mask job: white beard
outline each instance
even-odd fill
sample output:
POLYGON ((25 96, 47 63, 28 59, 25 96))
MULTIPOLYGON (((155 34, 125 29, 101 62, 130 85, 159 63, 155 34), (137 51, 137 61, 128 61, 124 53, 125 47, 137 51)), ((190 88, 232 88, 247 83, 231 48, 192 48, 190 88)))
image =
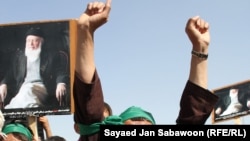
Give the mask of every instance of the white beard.
POLYGON ((25 55, 27 56, 28 61, 33 62, 40 58, 41 48, 41 43, 38 48, 34 50, 27 47, 26 47, 25 51, 25 55))

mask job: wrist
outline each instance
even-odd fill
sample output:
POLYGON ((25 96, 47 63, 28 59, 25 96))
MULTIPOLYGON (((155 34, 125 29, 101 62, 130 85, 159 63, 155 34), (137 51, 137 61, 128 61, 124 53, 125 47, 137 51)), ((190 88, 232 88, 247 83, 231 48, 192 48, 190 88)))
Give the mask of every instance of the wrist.
POLYGON ((203 53, 204 54, 208 54, 209 43, 203 42, 199 42, 195 44, 193 43, 192 51, 193 50, 197 52, 203 53))
POLYGON ((192 55, 199 58, 200 59, 206 60, 208 57, 208 53, 199 52, 194 50, 193 50, 191 52, 192 55))

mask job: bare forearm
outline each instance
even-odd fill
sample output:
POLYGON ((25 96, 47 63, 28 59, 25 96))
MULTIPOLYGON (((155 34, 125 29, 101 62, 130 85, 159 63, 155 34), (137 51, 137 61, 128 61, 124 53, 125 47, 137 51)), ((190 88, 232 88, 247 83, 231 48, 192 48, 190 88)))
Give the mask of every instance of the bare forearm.
MULTIPOLYGON (((190 71, 189 80, 195 84, 206 89, 207 89, 208 76, 207 75, 207 63, 208 63, 207 59, 203 59, 198 57, 194 55, 192 55, 191 60, 191 64, 190 71)), ((205 50, 194 50, 196 51, 204 54, 208 54, 208 50, 207 49, 205 50)), ((198 48, 202 48, 200 47, 193 47, 193 49, 198 48)))
POLYGON ((192 53, 190 71, 189 80, 195 84, 206 89, 207 89, 207 80, 208 82, 207 75, 207 61, 208 49, 210 41, 209 25, 206 21, 202 19, 198 16, 195 16, 191 18, 187 21, 186 28, 185 30, 193 46, 192 49, 192 53))
POLYGON ((93 37, 93 33, 90 33, 90 31, 86 29, 82 29, 85 27, 78 27, 80 28, 78 31, 78 38, 76 52, 76 65, 75 67, 77 75, 82 81, 86 83, 90 83, 92 80, 94 73, 95 69, 94 56, 94 46, 93 37))
POLYGON ((84 13, 82 14, 78 20, 78 26, 77 33, 78 31, 77 37, 76 60, 76 73, 77 77, 85 83, 91 83, 92 80, 94 75, 95 70, 94 55, 94 32, 101 26, 107 22, 111 8, 111 0, 107 0, 106 3, 100 2, 92 2, 88 4, 86 9, 84 13))
POLYGON ((52 132, 50 126, 48 125, 44 127, 45 132, 46 136, 46 138, 48 138, 52 136, 52 132))

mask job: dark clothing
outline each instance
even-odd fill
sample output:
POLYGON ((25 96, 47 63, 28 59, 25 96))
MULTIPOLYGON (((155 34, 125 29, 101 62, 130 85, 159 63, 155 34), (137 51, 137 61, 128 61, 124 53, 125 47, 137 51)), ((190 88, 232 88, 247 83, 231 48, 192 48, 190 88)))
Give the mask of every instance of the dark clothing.
MULTIPOLYGON (((103 94, 100 80, 98 75, 96 71, 95 73, 92 84, 86 84, 81 81, 77 76, 75 76, 73 88, 74 103, 75 107, 74 119, 75 123, 79 123, 89 125, 93 123, 99 122, 103 120, 103 116, 104 104, 103 94)), ((81 136, 79 141, 99 141, 99 134, 93 134, 95 135, 87 136, 81 136)))
MULTIPOLYGON (((41 52, 40 71, 40 73, 41 77, 49 95, 49 97, 45 100, 44 101, 44 105, 53 104, 51 100, 56 100, 55 96, 57 83, 65 83, 67 86, 69 82, 68 57, 68 55, 64 52, 53 52, 47 51, 49 52, 41 52)), ((12 62, 8 73, 1 83, 7 84, 9 90, 9 86, 13 91, 11 97, 14 97, 18 92, 24 81, 26 76, 27 66, 27 57, 26 57, 24 52, 20 50, 17 50, 15 57, 11 62, 12 62)))
MULTIPOLYGON (((75 123, 79 123, 89 125, 96 122, 100 122, 103 118, 103 111, 104 107, 103 94, 100 80, 96 71, 95 73, 92 84, 86 84, 81 81, 76 74, 74 81, 73 92, 75 108, 74 119, 75 123)), ((177 124, 204 124, 207 119, 212 111, 213 107, 217 101, 218 97, 209 91, 202 88, 194 84, 189 81, 187 81, 181 100, 180 105, 180 112, 178 117, 176 121, 177 124)), ((95 134, 88 136, 81 136, 80 141, 99 141, 99 134, 95 134)))
POLYGON ((179 115, 176 121, 177 124, 204 124, 211 113, 215 105, 218 100, 218 96, 215 95, 208 90, 205 89, 189 81, 187 81, 186 85, 181 98, 180 104, 180 108, 179 115))

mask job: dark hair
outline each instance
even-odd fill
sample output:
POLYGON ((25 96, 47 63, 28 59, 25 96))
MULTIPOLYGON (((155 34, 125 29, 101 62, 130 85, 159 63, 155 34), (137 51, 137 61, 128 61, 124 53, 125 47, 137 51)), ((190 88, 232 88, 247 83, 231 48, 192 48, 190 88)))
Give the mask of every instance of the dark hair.
POLYGON ((108 103, 104 102, 104 104, 105 110, 106 108, 109 113, 109 115, 112 115, 113 114, 112 109, 110 105, 108 103))
POLYGON ((26 136, 18 132, 12 132, 12 135, 16 138, 22 141, 30 141, 26 136))
POLYGON ((62 138, 64 137, 58 136, 54 135, 56 136, 51 136, 44 141, 66 141, 66 139, 62 138))
POLYGON ((131 121, 147 121, 151 122, 151 121, 143 117, 136 117, 134 118, 130 118, 131 121))

